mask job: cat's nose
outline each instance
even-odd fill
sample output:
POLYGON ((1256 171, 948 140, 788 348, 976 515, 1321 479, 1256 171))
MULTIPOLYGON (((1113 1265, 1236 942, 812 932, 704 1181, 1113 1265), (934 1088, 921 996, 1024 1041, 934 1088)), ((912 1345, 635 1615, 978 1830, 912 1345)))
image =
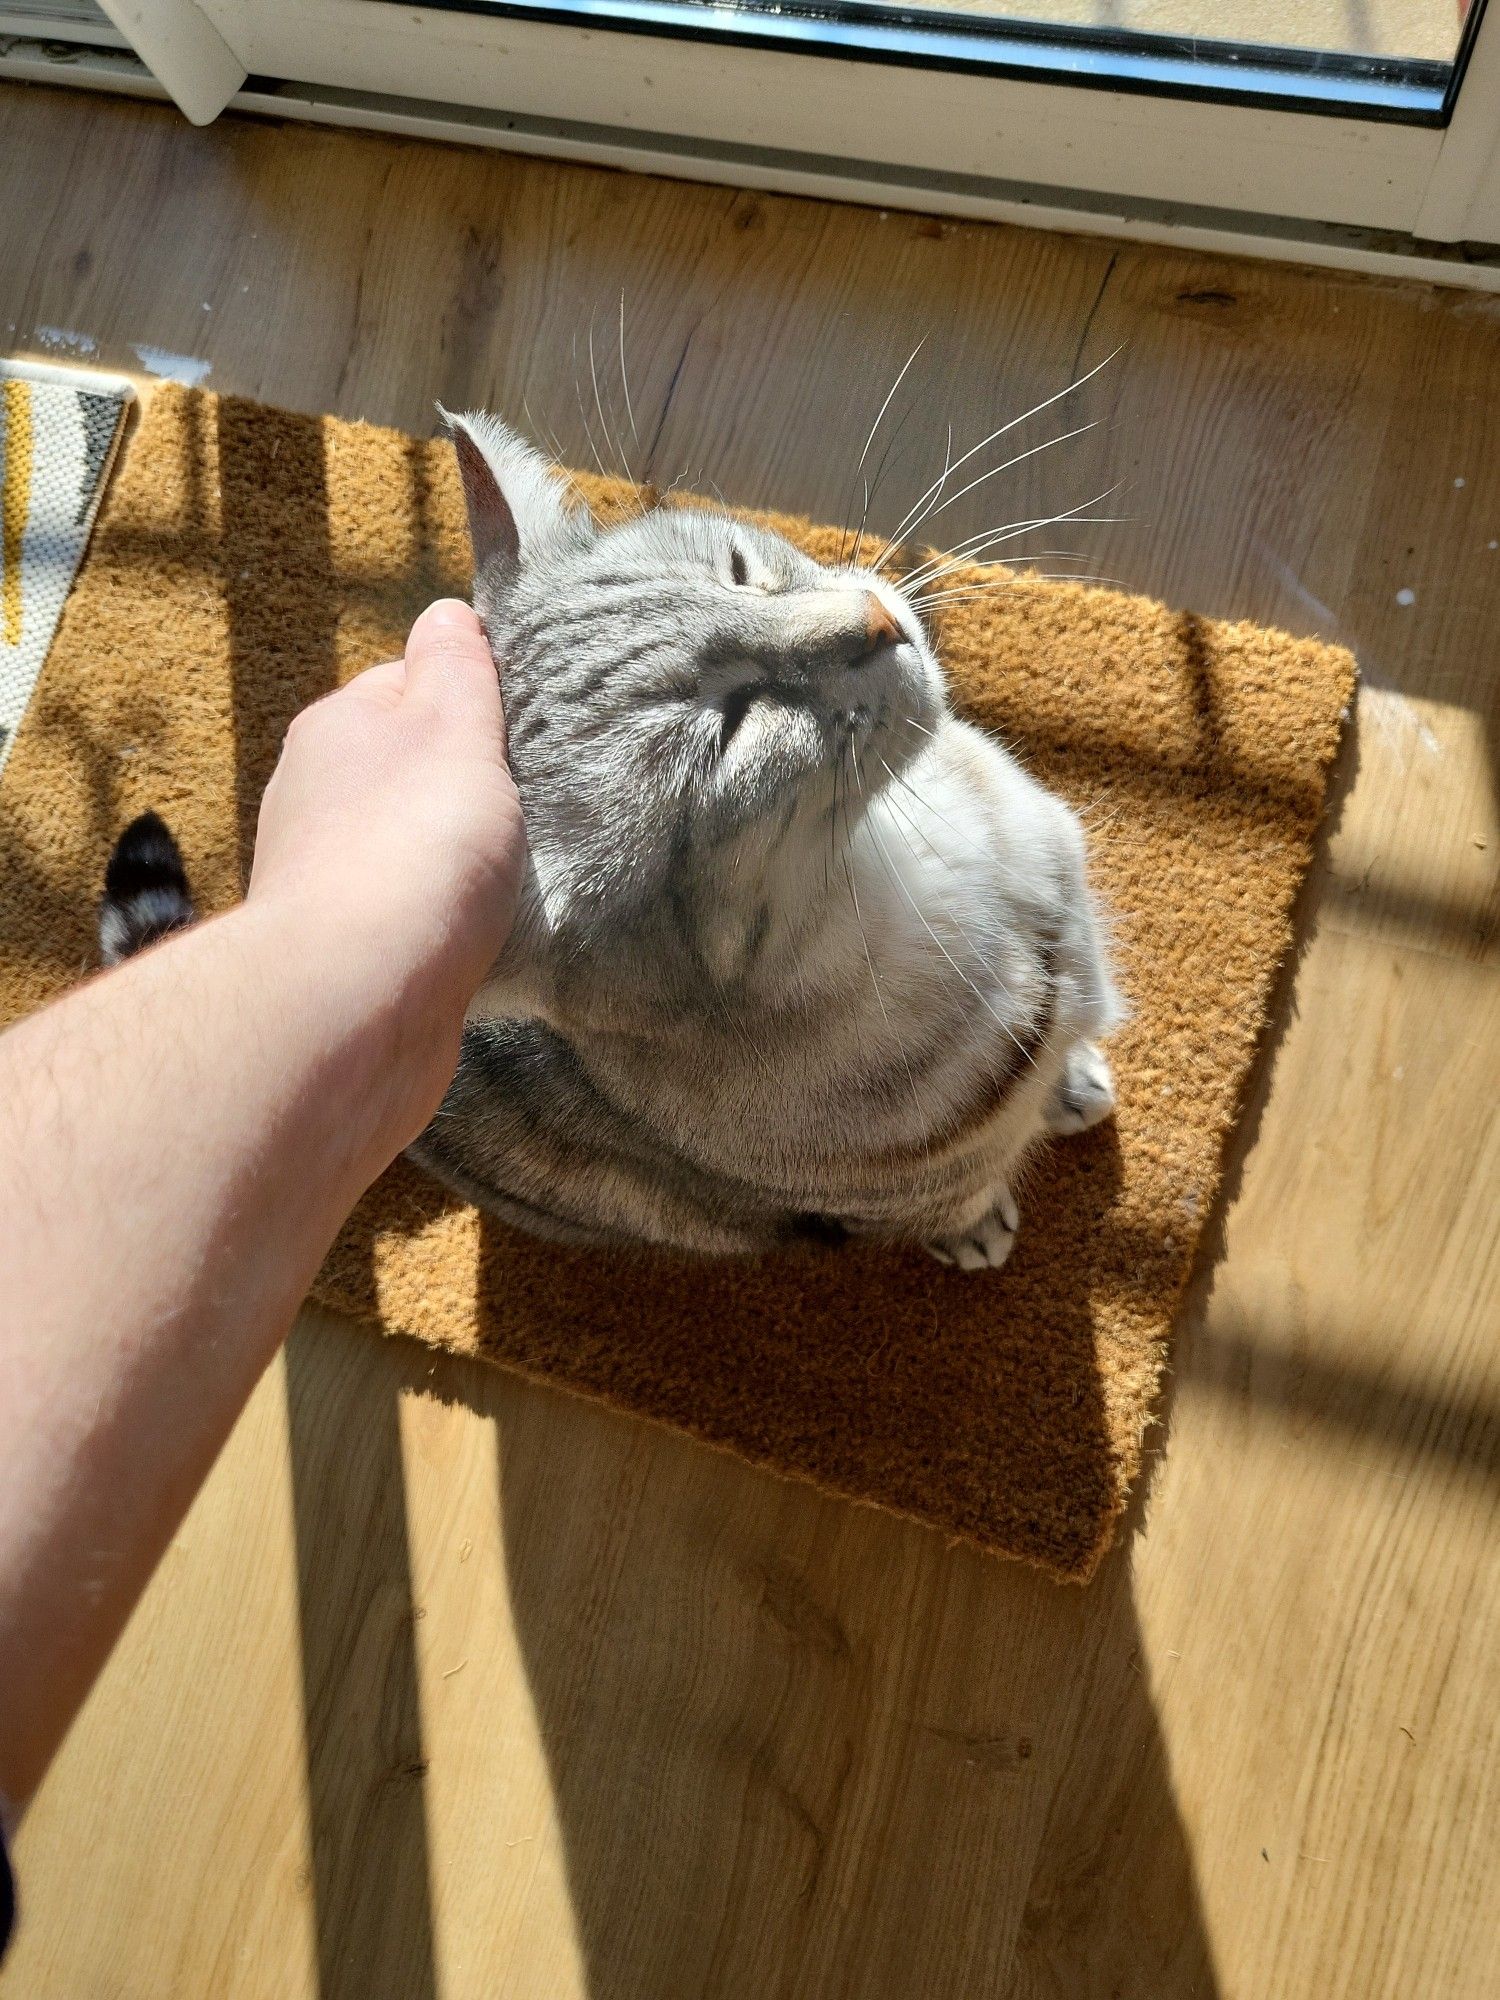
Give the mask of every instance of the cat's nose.
POLYGON ((883 645, 901 643, 906 636, 889 608, 876 592, 868 590, 865 594, 865 627, 868 651, 873 652, 883 645))
MULTIPOLYGON (((905 643, 909 636, 892 609, 873 588, 848 584, 795 595, 771 596, 761 601, 761 614, 765 620, 770 650, 784 654, 803 653, 807 663, 805 671, 814 673, 834 668, 859 669, 875 661, 883 650, 905 643)), ((741 630, 751 607, 737 605, 741 630)))

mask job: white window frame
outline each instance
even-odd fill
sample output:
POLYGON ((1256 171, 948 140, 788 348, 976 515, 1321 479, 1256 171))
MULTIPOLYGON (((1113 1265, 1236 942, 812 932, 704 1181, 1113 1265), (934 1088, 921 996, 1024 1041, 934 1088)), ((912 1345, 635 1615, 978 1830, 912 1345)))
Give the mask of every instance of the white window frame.
MULTIPOLYGON (((1124 88, 1056 81, 1058 71, 994 74, 943 65, 958 59, 937 35, 926 52, 940 66, 833 53, 835 31, 817 28, 818 54, 770 44, 739 12, 695 8, 687 18, 667 0, 640 0, 636 14, 692 23, 693 33, 621 32, 609 19, 619 0, 530 0, 528 14, 389 4, 389 0, 103 0, 106 12, 189 117, 204 123, 256 77, 411 106, 441 107, 450 125, 466 110, 490 121, 552 126, 598 136, 572 150, 616 160, 633 147, 658 168, 676 155, 738 157, 742 171, 703 175, 777 185, 752 162, 801 161, 811 182, 821 161, 836 177, 877 188, 942 180, 954 188, 1029 190, 1032 202, 1175 205, 1188 222, 1208 212, 1391 232, 1436 243, 1500 243, 1500 0, 1482 15, 1460 92, 1447 124, 1277 107, 1275 77, 1261 98, 1151 94, 1149 75, 1124 88)), ((781 40, 799 30, 773 18, 769 32, 781 40)))

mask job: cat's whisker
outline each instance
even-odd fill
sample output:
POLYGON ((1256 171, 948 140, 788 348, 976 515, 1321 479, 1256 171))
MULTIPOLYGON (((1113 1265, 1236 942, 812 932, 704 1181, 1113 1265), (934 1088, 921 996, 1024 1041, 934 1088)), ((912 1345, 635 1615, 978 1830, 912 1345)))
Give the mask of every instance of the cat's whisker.
POLYGON ((663 496, 669 495, 676 492, 689 483, 695 488, 703 476, 704 468, 701 464, 696 468, 690 469, 685 467, 664 487, 658 489, 663 496))
POLYGON ((1124 803, 1113 790, 1102 790, 1073 808, 1085 819, 1096 813, 1102 805, 1113 804, 1117 811, 1124 809, 1124 803))
POLYGON ((839 783, 844 767, 846 748, 841 748, 834 765, 830 811, 830 867, 837 857, 837 839, 839 783))
MULTIPOLYGON (((1085 551, 1066 549, 1053 549, 1049 550, 1029 550, 1012 557, 997 559, 997 564, 1013 568, 1020 563, 1046 559, 1062 559, 1078 561, 1086 561, 1091 559, 1085 551)), ((973 559, 964 559, 971 563, 973 559)))
POLYGON ((575 327, 572 342, 573 366, 576 398, 582 423, 590 450, 601 478, 609 478, 585 410, 578 376, 577 331, 575 327))
POLYGON ((869 432, 856 467, 856 475, 862 470, 870 448, 888 409, 902 382, 919 355, 929 336, 924 335, 918 342, 898 373, 879 410, 869 432))
POLYGON ((1074 379, 1063 389, 1037 403, 1021 416, 1012 420, 1007 428, 1013 428, 1048 409, 1093 379, 1112 363, 1124 349, 1127 343, 1121 342, 1097 364, 1082 376, 1074 379))
POLYGON ((1069 549, 1053 549, 1049 550, 1028 550, 1009 557, 998 558, 995 566, 1004 568, 1013 573, 1023 574, 1022 565, 1044 560, 1059 560, 1082 563, 1093 560, 1089 552, 1069 549))
MULTIPOLYGON (((1060 401, 1091 380, 1113 361, 1124 348, 1122 343, 1094 368, 1020 415, 1007 421, 962 455, 956 463, 945 465, 944 472, 911 509, 891 536, 882 555, 908 535, 914 535, 933 510, 949 475, 1001 437, 1060 401), (926 507, 929 497, 933 501, 934 507, 926 507)), ((948 447, 951 453, 951 425, 948 447)))
POLYGON ((925 610, 944 603, 968 602, 1006 588, 1013 588, 1017 582, 1030 581, 1057 582, 1065 581, 1085 586, 1111 587, 1127 591, 1132 587, 1125 580, 1100 573, 1027 571, 1009 573, 988 583, 937 592, 919 599, 919 608, 925 610))
POLYGON ((619 367, 628 420, 634 442, 639 447, 640 439, 634 415, 626 368, 625 347, 625 293, 623 288, 620 297, 619 324, 619 367))
POLYGON ((924 568, 933 568, 965 559, 974 560, 988 547, 1032 533, 1044 527, 1066 523, 1081 525, 1116 524, 1130 517, 1104 517, 1091 515, 1086 510, 1120 490, 1124 482, 1117 480, 1097 494, 1069 509, 1062 510, 1050 516, 1034 517, 1002 524, 997 528, 983 530, 934 554, 924 568))
MULTIPOLYGON (((995 978, 1000 991, 1007 998, 1011 998, 1003 981, 999 980, 993 961, 985 955, 961 921, 951 905, 944 903, 943 907, 949 919, 952 923, 973 963, 979 970, 995 978)), ((904 848, 910 859, 916 862, 920 859, 901 830, 902 826, 910 827, 929 849, 937 859, 945 865, 957 881, 961 880, 952 863, 932 843, 907 817, 898 811, 898 824, 896 830, 904 848)), ((1023 1046, 1012 1032, 1012 1039, 1017 1041, 1017 1047, 1026 1053, 1023 1046)), ((878 845, 882 845, 873 826, 871 832, 878 845)), ((967 981, 980 999, 985 997, 972 985, 972 981, 967 981)), ((950 957, 949 962, 955 965, 955 969, 963 976, 962 971, 950 957)), ((920 918, 922 914, 913 902, 912 906, 920 918)), ((895 810, 895 801, 890 802, 895 810)), ((1035 1060, 1028 1055, 1028 1061, 1035 1060)), ((1006 1032, 1011 1032, 1008 1027, 1006 1032)), ((945 957, 949 955, 945 952, 945 957)))
MULTIPOLYGON (((898 814, 898 824, 911 830, 935 860, 939 862, 957 882, 962 883, 962 878, 953 861, 936 846, 930 835, 903 814, 898 814)), ((910 842, 903 836, 903 845, 914 860, 918 859, 910 842)), ((890 799, 889 804, 896 811, 895 801, 890 799)))
POLYGON ((612 448, 609 427, 603 411, 599 386, 595 353, 594 334, 597 306, 591 314, 587 336, 587 351, 593 394, 601 431, 607 448, 612 448))
MULTIPOLYGON (((1028 1062, 1034 1064, 1035 1059, 1027 1050, 974 984, 946 951, 905 889, 891 863, 888 854, 873 823, 870 831, 887 873, 902 892, 949 962, 959 973, 964 982, 989 1009, 1028 1062)), ((985 973, 995 976, 994 964, 980 952, 957 918, 951 906, 945 903, 943 908, 959 932, 975 964, 985 973)), ((942 853, 921 830, 913 826, 912 830, 928 849, 935 859, 940 862, 957 881, 962 882, 958 872, 949 858, 942 853)), ((920 859, 910 842, 900 830, 901 825, 912 825, 902 815, 896 830, 904 849, 913 862, 919 863, 920 859)), ((1005 990, 1002 982, 997 981, 1003 994, 1005 990)), ((992 1078, 996 1074, 991 1070, 992 1078)))
POLYGON ((895 428, 888 437, 873 476, 866 488, 864 510, 862 514, 854 551, 856 560, 862 549, 869 507, 877 494, 891 454, 917 405, 914 399, 907 406, 895 428))
POLYGON ((1021 528, 1036 528, 1041 522, 1011 520, 999 528, 987 528, 939 554, 933 554, 924 562, 920 562, 900 580, 900 588, 910 596, 937 576, 944 576, 948 570, 977 567, 987 542, 1021 528))
POLYGON ((909 534, 914 534, 926 518, 932 502, 940 495, 953 468, 952 454, 953 428, 951 422, 948 427, 943 470, 936 481, 931 484, 893 530, 877 555, 873 568, 880 569, 887 556, 909 534))
POLYGON ((869 507, 873 489, 867 480, 863 487, 863 499, 859 526, 855 537, 852 558, 853 565, 857 566, 859 556, 862 550, 869 507))
POLYGON ((565 454, 554 429, 539 425, 531 415, 527 398, 523 395, 523 413, 534 436, 540 437, 548 447, 554 470, 561 480, 566 491, 576 499, 578 495, 577 483, 571 470, 565 462, 565 454))
POLYGON ((609 422, 603 409, 595 355, 594 331, 597 308, 590 318, 587 344, 594 398, 606 444, 617 457, 625 478, 636 484, 617 430, 612 434, 609 422))
POLYGON ((1093 832, 1101 831, 1113 825, 1124 815, 1126 808, 1124 804, 1114 806, 1114 810, 1101 817, 1095 808, 1091 807, 1074 808, 1077 815, 1093 832))
POLYGON ((1035 570, 1023 566, 1030 558, 1016 558, 979 564, 963 563, 928 580, 918 593, 906 592, 907 600, 920 614, 939 600, 945 591, 967 592, 1003 588, 1019 580, 1041 578, 1060 580, 1089 581, 1096 573, 1070 570, 1056 573, 1035 570), (945 578, 959 571, 979 569, 989 573, 974 581, 945 582, 945 578))
MULTIPOLYGON (((949 585, 939 588, 941 577, 931 580, 918 592, 908 592, 909 601, 919 609, 924 609, 950 595, 968 591, 998 587, 1013 581, 1020 573, 1009 561, 983 565, 983 569, 992 572, 980 581, 949 585)), ((965 568, 977 568, 981 566, 965 564, 965 568)))
POLYGON ((1050 516, 1009 523, 997 530, 986 530, 955 544, 947 551, 935 554, 902 580, 902 588, 909 593, 915 584, 928 583, 949 570, 969 565, 976 566, 986 550, 1044 527, 1068 522, 1078 525, 1115 525, 1130 517, 1095 517, 1084 511, 1118 490, 1122 482, 1117 481, 1103 491, 1075 507, 1050 516))
MULTIPOLYGON (((861 476, 872 444, 891 402, 929 336, 924 335, 914 348, 899 372, 880 407, 866 439, 855 468, 852 482, 854 491, 858 492, 861 476)), ((847 541, 849 521, 852 514, 853 498, 852 492, 842 534, 840 562, 842 562, 844 545, 847 541)), ((868 509, 868 488, 866 488, 866 513, 868 509)))
POLYGON ((1023 524, 1007 524, 1006 529, 986 531, 984 535, 972 538, 977 547, 956 544, 952 550, 931 556, 900 580, 900 587, 907 596, 914 599, 921 590, 943 576, 959 569, 981 566, 984 550, 990 541, 1001 539, 1017 527, 1029 528, 1039 524, 1030 522, 1023 524))
POLYGON ((929 518, 934 519, 980 486, 1004 472, 1044 451, 1083 435, 1098 427, 1098 420, 1093 420, 1070 431, 1039 443, 981 474, 934 507, 929 518))
POLYGON ((539 423, 530 412, 529 398, 523 393, 522 408, 532 434, 547 443, 555 464, 561 469, 555 432, 539 423))
MULTIPOLYGON (((881 570, 888 556, 901 543, 914 510, 909 509, 902 521, 883 544, 872 565, 877 572, 881 570)), ((944 466, 938 480, 930 486, 917 504, 919 508, 929 495, 940 494, 952 468, 953 427, 950 421, 947 428, 944 466)), ((916 526, 920 526, 926 515, 925 511, 918 516, 916 526)))
POLYGON ((1049 524, 1047 517, 1034 517, 981 530, 941 551, 936 551, 903 578, 902 587, 909 592, 916 586, 950 570, 977 564, 985 549, 992 545, 1049 524))
POLYGON ((1003 573, 972 584, 958 584, 925 594, 917 603, 922 610, 939 603, 987 595, 999 590, 1012 588, 1018 583, 1029 581, 1071 581, 1083 584, 1103 584, 1126 587, 1120 579, 1098 572, 1061 571, 1055 572, 1006 566, 1003 573))

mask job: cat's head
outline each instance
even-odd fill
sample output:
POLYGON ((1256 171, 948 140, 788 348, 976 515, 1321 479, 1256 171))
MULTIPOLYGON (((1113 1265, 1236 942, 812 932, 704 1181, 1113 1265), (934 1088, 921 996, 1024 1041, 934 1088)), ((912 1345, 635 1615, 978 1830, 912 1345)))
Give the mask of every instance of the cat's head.
POLYGON ((869 796, 897 775, 945 711, 944 681, 916 613, 891 581, 871 570, 820 565, 779 535, 704 505, 666 504, 608 527, 597 524, 543 458, 496 418, 475 413, 451 419, 474 547, 474 599, 502 677, 515 768, 540 892, 555 923, 638 922, 642 911, 714 881, 714 895, 736 897, 778 852, 783 865, 839 843, 869 796))

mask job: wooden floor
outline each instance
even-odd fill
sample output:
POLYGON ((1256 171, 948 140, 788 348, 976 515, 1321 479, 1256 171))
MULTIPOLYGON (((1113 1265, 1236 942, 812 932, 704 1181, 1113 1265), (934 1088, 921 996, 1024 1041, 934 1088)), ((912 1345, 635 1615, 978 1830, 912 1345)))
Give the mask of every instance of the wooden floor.
POLYGON ((1181 1333, 1161 1456, 1125 1542, 1090 1589, 1062 1588, 551 1392, 309 1317, 260 1389, 21 1833, 24 1922, 4 1996, 134 1996, 834 2000, 1480 1999, 1500 1968, 1500 1438, 1500 939, 1500 305, 1493 301, 1130 247, 726 193, 471 153, 231 122, 197 133, 166 112, 19 88, 0 91, 0 345, 140 368, 142 349, 207 360, 211 387, 432 431, 434 399, 530 413, 586 464, 593 326, 605 409, 621 410, 615 351, 624 292, 637 472, 715 481, 729 497, 840 518, 874 409, 919 338, 918 395, 871 512, 888 525, 960 442, 1118 356, 1049 421, 1103 421, 950 511, 948 533, 1077 504, 1119 478, 1118 522, 1048 542, 1173 603, 1347 639, 1366 671, 1339 818, 1306 905, 1308 943, 1236 1150, 1230 1192, 1181 1333))

